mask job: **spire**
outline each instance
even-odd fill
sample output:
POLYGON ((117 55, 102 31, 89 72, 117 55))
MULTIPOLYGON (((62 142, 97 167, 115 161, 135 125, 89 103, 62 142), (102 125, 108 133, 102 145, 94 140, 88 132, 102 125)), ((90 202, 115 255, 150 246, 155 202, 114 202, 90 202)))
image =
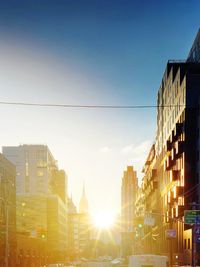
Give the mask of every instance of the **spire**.
POLYGON ((85 182, 84 180, 83 185, 82 197, 86 197, 85 188, 85 182))
POLYGON ((82 195, 79 206, 79 212, 82 213, 88 213, 88 203, 85 190, 85 183, 84 181, 83 186, 82 195))

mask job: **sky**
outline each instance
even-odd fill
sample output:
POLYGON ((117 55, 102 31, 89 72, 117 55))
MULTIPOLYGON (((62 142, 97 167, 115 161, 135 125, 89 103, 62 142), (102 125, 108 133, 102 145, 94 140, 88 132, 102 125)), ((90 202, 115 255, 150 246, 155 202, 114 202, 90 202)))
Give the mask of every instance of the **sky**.
MULTIPOLYGON (((200 0, 155 1, 139 0, 90 0, 35 0, 17 1, 0 1, 0 101, 64 104, 101 105, 156 105, 156 96, 168 59, 186 59, 200 24, 200 0)), ((74 203, 78 206, 84 182, 91 213, 104 210, 117 214, 120 210, 120 190, 122 174, 127 165, 133 165, 138 172, 139 182, 142 176, 141 171, 151 145, 155 141, 156 127, 156 109, 101 110, 97 109, 71 109, 43 107, 25 107, 0 105, 1 121, 0 146, 4 146, 24 144, 47 144, 58 163, 60 168, 64 168, 68 176, 68 193, 73 196, 74 203)))

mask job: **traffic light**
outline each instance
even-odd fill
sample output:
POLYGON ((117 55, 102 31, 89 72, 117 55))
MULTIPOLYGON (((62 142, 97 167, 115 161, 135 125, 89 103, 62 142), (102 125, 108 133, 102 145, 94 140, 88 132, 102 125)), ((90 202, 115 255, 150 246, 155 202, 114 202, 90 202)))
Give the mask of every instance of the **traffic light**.
POLYGON ((142 222, 141 224, 140 222, 138 225, 138 229, 139 227, 141 229, 143 226, 142 222))
POLYGON ((37 237, 43 239, 43 241, 46 237, 46 230, 42 228, 38 228, 40 229, 37 229, 37 237))

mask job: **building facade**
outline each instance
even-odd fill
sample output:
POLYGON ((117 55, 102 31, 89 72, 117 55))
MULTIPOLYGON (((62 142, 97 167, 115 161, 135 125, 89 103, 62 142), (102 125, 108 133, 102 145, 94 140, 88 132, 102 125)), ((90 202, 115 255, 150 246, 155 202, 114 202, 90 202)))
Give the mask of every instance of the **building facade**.
POLYGON ((125 257, 132 254, 133 247, 134 224, 135 214, 135 203, 138 185, 137 173, 134 171, 133 166, 128 166, 126 172, 125 170, 122 178, 121 195, 121 253, 123 257, 125 257))
MULTIPOLYGON (((15 147, 3 147, 3 153, 12 163, 16 165, 17 177, 17 230, 18 234, 23 236, 27 243, 27 247, 30 246, 31 239, 35 243, 41 243, 43 248, 41 251, 45 254, 39 256, 44 259, 45 263, 63 260, 67 253, 67 204, 66 200, 67 196, 67 177, 64 171, 58 169, 56 162, 48 147, 45 145, 22 145, 15 147)), ((26 246, 19 247, 22 243, 18 240, 18 246, 17 250, 20 255, 32 255, 30 251, 23 251, 26 246)))
POLYGON ((86 257, 90 254, 89 251, 91 251, 90 243, 91 235, 91 220, 88 211, 88 202, 85 191, 85 186, 83 186, 83 190, 80 202, 79 207, 80 212, 78 214, 76 207, 73 202, 72 197, 68 199, 68 216, 67 214, 68 220, 68 255, 71 260, 77 259, 82 257, 86 257))
POLYGON ((46 145, 21 145, 19 146, 3 147, 3 155, 9 160, 16 166, 16 185, 17 195, 22 194, 38 194, 50 193, 52 190, 51 186, 52 178, 52 172, 57 169, 56 162, 50 151, 46 145))
POLYGON ((16 175, 15 166, 9 161, 0 153, 0 267, 6 266, 7 261, 7 266, 11 267, 15 267, 16 259, 16 188, 15 179, 16 175))
MULTIPOLYGON (((157 129, 155 145, 151 150, 144 167, 144 176, 142 182, 142 189, 145 200, 145 212, 155 219, 155 224, 150 226, 146 225, 142 234, 140 241, 146 253, 152 253, 168 255, 171 263, 183 265, 186 264, 192 265, 199 264, 199 259, 192 254, 193 247, 191 226, 184 223, 184 210, 199 209, 195 204, 200 202, 200 190, 199 186, 200 180, 200 148, 199 138, 200 120, 199 116, 200 84, 200 73, 199 52, 200 34, 198 33, 189 55, 187 61, 168 61, 157 96, 157 129), (174 234, 173 238, 169 238, 168 233, 172 230, 174 234)), ((196 244, 196 251, 200 251, 199 244, 196 244)))

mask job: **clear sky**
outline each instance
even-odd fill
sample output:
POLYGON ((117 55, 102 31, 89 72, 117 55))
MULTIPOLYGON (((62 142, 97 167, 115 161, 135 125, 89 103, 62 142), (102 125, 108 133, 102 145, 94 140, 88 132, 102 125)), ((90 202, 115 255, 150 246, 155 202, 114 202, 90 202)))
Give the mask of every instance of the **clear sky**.
MULTIPOLYGON (((168 59, 185 59, 188 53, 200 24, 200 0, 176 0, 172 1, 152 0, 131 0, 98 0, 54 0, 19 1, 0 1, 0 101, 20 101, 68 104, 127 105, 155 105, 157 91, 168 59)), ((74 202, 78 205, 84 180, 91 212, 106 209, 115 212, 119 211, 120 205, 120 188, 123 171, 128 164, 133 164, 138 171, 138 176, 147 155, 148 149, 155 139, 156 125, 156 110, 92 110, 24 107, 4 106, 0 105, 1 121, 0 145, 17 145, 25 143, 32 144, 40 143, 48 145, 54 156, 58 161, 59 167, 64 168, 68 174, 69 182, 69 193, 73 193, 74 202)))

